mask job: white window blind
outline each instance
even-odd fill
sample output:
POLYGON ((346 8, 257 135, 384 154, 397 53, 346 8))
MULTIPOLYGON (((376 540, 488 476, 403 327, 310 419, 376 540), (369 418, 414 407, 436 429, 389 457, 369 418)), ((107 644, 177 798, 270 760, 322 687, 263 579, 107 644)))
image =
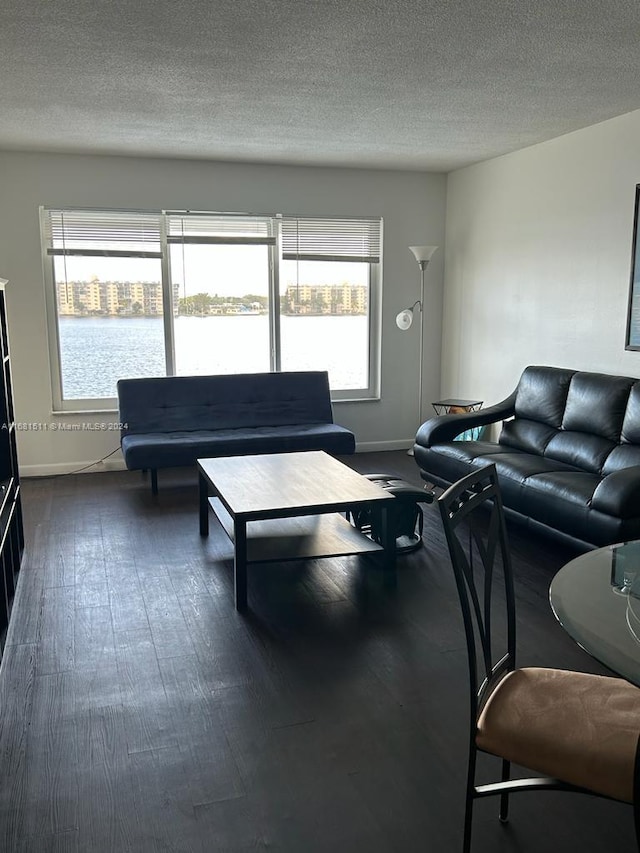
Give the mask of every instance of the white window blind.
POLYGON ((282 217, 282 255, 285 260, 332 261, 346 261, 372 263, 378 263, 380 259, 381 235, 381 219, 300 218, 282 217))
POLYGON ((184 214, 167 213, 167 239, 168 243, 201 244, 230 244, 275 245, 275 238, 270 218, 262 217, 225 215, 184 214))
POLYGON ((160 216, 155 213, 76 210, 45 210, 45 227, 48 240, 47 253, 51 255, 74 255, 116 257, 161 257, 160 234, 160 216))

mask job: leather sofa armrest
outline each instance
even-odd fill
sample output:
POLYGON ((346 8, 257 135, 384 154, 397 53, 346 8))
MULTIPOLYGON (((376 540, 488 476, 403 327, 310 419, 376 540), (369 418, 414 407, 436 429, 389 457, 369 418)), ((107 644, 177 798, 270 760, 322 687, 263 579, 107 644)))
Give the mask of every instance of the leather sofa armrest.
POLYGON ((428 447, 450 441, 462 432, 473 427, 485 426, 512 417, 515 413, 515 406, 516 392, 514 391, 508 398, 490 407, 473 412, 453 414, 433 417, 419 427, 416 437, 416 443, 424 447, 428 447))
POLYGON ((612 473, 604 477, 595 490, 591 503, 592 508, 598 511, 622 519, 640 516, 640 466, 633 466, 612 473))

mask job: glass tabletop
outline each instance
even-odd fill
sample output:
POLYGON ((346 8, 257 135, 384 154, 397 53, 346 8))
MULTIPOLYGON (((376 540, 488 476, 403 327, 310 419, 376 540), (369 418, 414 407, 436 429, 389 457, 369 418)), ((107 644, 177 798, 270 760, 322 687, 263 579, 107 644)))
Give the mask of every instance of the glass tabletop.
POLYGON ((571 637, 591 655, 610 669, 640 687, 640 540, 605 547, 580 555, 565 565, 554 577, 550 587, 550 603, 556 618, 571 637))

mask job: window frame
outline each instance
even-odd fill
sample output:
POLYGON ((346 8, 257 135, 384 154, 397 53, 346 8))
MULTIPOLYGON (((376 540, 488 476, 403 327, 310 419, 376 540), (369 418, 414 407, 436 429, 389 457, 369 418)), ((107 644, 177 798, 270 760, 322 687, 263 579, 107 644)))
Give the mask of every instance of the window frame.
POLYGON ((169 306, 165 311, 165 339, 167 355, 167 376, 181 375, 176 373, 175 327, 173 321, 173 305, 171 301, 171 292, 173 280, 171 273, 171 256, 170 245, 190 245, 202 246, 211 245, 264 245, 268 248, 267 262, 269 305, 269 348, 268 357, 270 373, 275 370, 273 315, 274 272, 278 265, 275 253, 277 242, 276 232, 280 229, 274 226, 274 218, 270 216, 247 214, 223 214, 208 212, 176 211, 164 211, 163 226, 161 233, 161 244, 165 251, 168 267, 166 282, 163 274, 163 292, 168 294, 167 302, 169 306), (210 225, 216 220, 226 220, 227 224, 234 220, 241 224, 249 222, 256 224, 262 223, 266 226, 266 230, 253 236, 239 236, 238 232, 224 236, 205 234, 199 236, 187 235, 181 239, 171 234, 172 220, 190 219, 195 223, 199 219, 201 224, 210 225), (171 340, 171 352, 168 344, 171 340), (170 339, 168 329, 170 325, 170 339))
MULTIPOLYGON (((61 251, 54 248, 51 227, 51 217, 57 213, 85 214, 89 216, 158 217, 160 245, 159 256, 163 306, 163 330, 165 350, 165 376, 175 375, 175 343, 171 267, 169 245, 178 242, 168 236, 170 217, 218 217, 231 220, 263 220, 269 224, 273 238, 268 244, 269 286, 270 372, 281 371, 280 285, 281 273, 280 265, 284 259, 283 238, 283 223, 295 221, 298 217, 281 214, 251 214, 199 211, 119 209, 41 206, 39 210, 43 272, 51 381, 52 409, 53 414, 117 412, 117 397, 63 399, 60 331, 56 292, 55 257, 61 254, 81 256, 100 255, 108 256, 108 252, 79 248, 61 251)), ((382 304, 382 257, 383 221, 381 217, 323 217, 305 216, 298 219, 308 222, 368 223, 378 229, 377 255, 375 259, 359 256, 350 259, 369 263, 368 305, 368 387, 356 389, 330 389, 333 402, 380 399, 382 304)), ((130 250, 123 257, 158 257, 157 253, 130 250)), ((328 255, 313 259, 328 261, 345 261, 344 256, 328 255)), ((239 241, 232 238, 215 240, 222 245, 239 241)), ((212 241, 194 238, 189 241, 200 245, 212 241)), ((266 241, 246 239, 241 241, 262 243, 266 241)))

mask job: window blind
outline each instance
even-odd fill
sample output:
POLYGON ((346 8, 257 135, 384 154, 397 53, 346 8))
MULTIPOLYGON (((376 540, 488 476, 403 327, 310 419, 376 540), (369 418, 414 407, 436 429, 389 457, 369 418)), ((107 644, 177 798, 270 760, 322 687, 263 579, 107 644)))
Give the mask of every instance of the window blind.
POLYGON ((299 218, 282 217, 282 255, 285 260, 338 261, 378 263, 380 259, 382 219, 299 218))
POLYGON ((275 238, 270 218, 265 217, 222 215, 190 214, 181 214, 167 213, 167 239, 168 243, 217 244, 258 244, 275 245, 275 238))
POLYGON ((48 241, 47 251, 48 255, 73 255, 117 257, 161 257, 160 234, 161 230, 159 214, 138 212, 94 211, 82 210, 47 210, 44 215, 48 241))

